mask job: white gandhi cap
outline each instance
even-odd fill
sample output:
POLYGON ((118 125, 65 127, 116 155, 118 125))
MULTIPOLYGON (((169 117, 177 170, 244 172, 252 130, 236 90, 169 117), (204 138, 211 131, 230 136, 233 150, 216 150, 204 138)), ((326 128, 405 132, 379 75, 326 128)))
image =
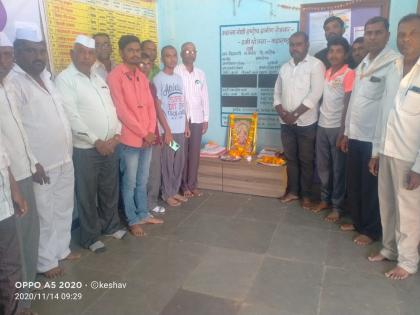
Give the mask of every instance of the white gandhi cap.
POLYGON ((39 42, 43 41, 39 28, 35 26, 21 26, 23 27, 18 27, 16 30, 16 39, 28 40, 29 41, 35 42, 39 42))
POLYGON ((11 42, 7 36, 4 32, 0 32, 0 47, 13 47, 12 43, 11 42))
POLYGON ((84 46, 88 48, 95 49, 95 40, 92 38, 85 35, 78 35, 75 40, 75 45, 76 43, 84 46))

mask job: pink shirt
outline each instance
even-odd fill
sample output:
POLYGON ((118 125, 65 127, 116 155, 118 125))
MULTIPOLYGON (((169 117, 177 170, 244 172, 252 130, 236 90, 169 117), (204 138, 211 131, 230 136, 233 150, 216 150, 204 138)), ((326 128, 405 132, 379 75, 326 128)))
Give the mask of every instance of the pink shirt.
POLYGON ((113 100, 116 107, 117 115, 122 124, 122 128, 120 140, 123 144, 134 147, 141 147, 143 143, 143 139, 150 133, 154 133, 156 125, 156 115, 153 98, 149 86, 149 82, 145 75, 137 68, 134 74, 125 64, 120 64, 110 72, 107 79, 113 100))

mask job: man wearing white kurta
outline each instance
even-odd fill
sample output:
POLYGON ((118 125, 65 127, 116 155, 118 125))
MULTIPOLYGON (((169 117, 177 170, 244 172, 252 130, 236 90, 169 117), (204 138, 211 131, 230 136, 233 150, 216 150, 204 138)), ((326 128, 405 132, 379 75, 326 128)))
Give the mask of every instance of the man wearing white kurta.
POLYGON ((194 65, 197 52, 194 43, 189 42, 182 44, 181 51, 182 63, 175 68, 175 73, 181 76, 183 82, 185 97, 185 102, 187 119, 190 127, 191 135, 185 142, 185 163, 181 185, 181 189, 185 197, 201 196, 203 194, 197 189, 198 181, 198 172, 200 157, 200 152, 202 136, 208 130, 209 110, 209 101, 207 84, 205 75, 203 71, 194 65))
POLYGON ((403 56, 396 61, 393 70, 389 73, 387 81, 388 93, 384 94, 382 112, 379 116, 372 153, 373 158, 370 163, 370 171, 377 176, 377 162, 379 156, 379 196, 382 226, 383 230, 383 248, 379 253, 368 258, 372 261, 380 261, 386 259, 399 261, 397 266, 385 274, 389 278, 397 280, 404 279, 417 271, 419 259, 418 245, 420 241, 420 101, 420 36, 420 16, 413 14, 405 17, 399 22, 397 39, 398 47, 403 56))
MULTIPOLYGON (((11 72, 14 65, 13 45, 2 31, 0 34, 0 53, 1 57, 0 68, 0 132, 3 138, 3 142, 11 162, 10 166, 11 170, 24 197, 28 204, 29 212, 24 216, 20 217, 16 217, 17 230, 20 242, 22 266, 23 270, 23 281, 35 281, 38 256, 39 234, 39 221, 33 189, 33 183, 32 174, 36 178, 43 169, 34 156, 31 151, 26 133, 22 124, 20 116, 13 98, 13 87, 10 83, 11 72)), ((19 301, 19 308, 27 313, 31 306, 31 301, 28 299, 23 299, 19 301)), ((25 288, 22 293, 30 293, 29 288, 25 288)))
POLYGON ((108 234, 120 239, 125 235, 126 231, 120 230, 120 222, 118 214, 118 198, 119 194, 118 185, 118 157, 116 151, 121 131, 121 124, 118 119, 108 86, 102 78, 91 70, 92 65, 95 61, 95 39, 82 35, 78 35, 71 53, 72 63, 60 73, 56 80, 57 87, 64 97, 66 113, 72 128, 74 149, 73 156, 75 175, 77 208, 79 213, 80 223, 80 242, 83 247, 88 248, 96 253, 105 250, 105 244, 98 239, 102 233, 108 234))
POLYGON ((74 181, 73 166, 71 158, 72 148, 72 142, 70 126, 64 112, 62 99, 51 80, 51 75, 45 68, 47 57, 46 46, 38 30, 23 28, 17 30, 14 45, 17 66, 13 69, 11 80, 14 92, 14 97, 24 127, 28 136, 30 147, 36 158, 44 167, 45 173, 40 182, 33 184, 40 222, 40 235, 38 265, 38 271, 48 277, 56 277, 63 274, 63 270, 59 265, 59 260, 79 258, 71 253, 69 247, 70 242, 74 192, 74 181))

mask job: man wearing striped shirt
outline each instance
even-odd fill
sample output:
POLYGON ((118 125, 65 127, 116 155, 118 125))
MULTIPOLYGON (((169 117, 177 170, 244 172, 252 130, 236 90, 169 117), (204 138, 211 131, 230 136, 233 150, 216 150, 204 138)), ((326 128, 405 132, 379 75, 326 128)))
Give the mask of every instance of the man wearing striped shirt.
POLYGON ((191 134, 190 138, 186 139, 185 146, 185 160, 183 176, 181 185, 181 189, 186 197, 199 196, 203 194, 197 189, 199 160, 200 158, 200 150, 202 135, 208 130, 209 109, 208 90, 205 75, 203 71, 194 66, 197 52, 195 45, 191 42, 185 42, 181 48, 181 53, 182 63, 175 68, 175 73, 181 76, 183 82, 185 97, 186 112, 191 134))

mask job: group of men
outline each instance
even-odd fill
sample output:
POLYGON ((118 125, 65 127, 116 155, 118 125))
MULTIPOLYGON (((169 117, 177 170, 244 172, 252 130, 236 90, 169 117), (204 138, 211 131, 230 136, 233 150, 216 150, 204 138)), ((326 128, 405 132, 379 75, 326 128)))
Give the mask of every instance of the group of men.
POLYGON ((317 213, 327 209, 332 209, 325 219, 330 222, 339 222, 345 211, 349 212, 352 222, 340 224, 341 230, 358 232, 353 240, 358 245, 367 245, 382 238, 383 248, 379 253, 374 253, 367 258, 373 262, 387 260, 397 261, 397 265, 385 274, 388 278, 399 280, 406 278, 417 271, 419 260, 418 246, 420 242, 420 59, 420 15, 410 14, 399 20, 397 32, 397 44, 400 54, 387 47, 390 34, 388 20, 382 17, 373 17, 365 23, 363 39, 354 40, 352 49, 343 35, 345 31, 344 23, 339 17, 331 16, 323 23, 328 46, 313 57, 308 54, 309 40, 305 32, 296 32, 289 39, 290 61, 281 67, 275 86, 274 106, 280 117, 281 125, 281 137, 287 162, 288 188, 281 201, 287 203, 300 199, 302 207, 317 213), (321 188, 321 201, 315 205, 311 200, 315 165, 321 188))
POLYGON ((203 194, 197 189, 199 154, 202 135, 207 131, 209 114, 207 85, 204 73, 194 65, 197 52, 194 43, 188 42, 181 46, 182 64, 178 65, 177 50, 172 46, 165 46, 161 52, 163 71, 156 65, 157 53, 156 44, 150 40, 141 42, 135 35, 123 35, 118 42, 122 63, 118 65, 111 59, 112 47, 109 36, 104 33, 77 36, 70 52, 71 62, 54 80, 46 68, 48 61, 47 48, 39 29, 23 27, 16 30, 16 39, 12 43, 4 33, 0 33, 0 149, 1 196, 0 205, 0 314, 33 314, 29 299, 16 299, 16 281, 34 281, 37 273, 53 279, 64 274, 59 261, 80 259, 80 254, 71 252, 70 245, 73 208, 77 209, 80 222, 80 245, 96 253, 104 251, 107 247, 99 238, 103 235, 122 240, 128 229, 136 238, 144 235, 142 224, 162 224, 163 220, 153 215, 164 213, 166 209, 157 201, 160 194, 169 206, 178 206, 192 197, 203 194), (124 209, 121 221, 119 213, 119 204, 124 209))

